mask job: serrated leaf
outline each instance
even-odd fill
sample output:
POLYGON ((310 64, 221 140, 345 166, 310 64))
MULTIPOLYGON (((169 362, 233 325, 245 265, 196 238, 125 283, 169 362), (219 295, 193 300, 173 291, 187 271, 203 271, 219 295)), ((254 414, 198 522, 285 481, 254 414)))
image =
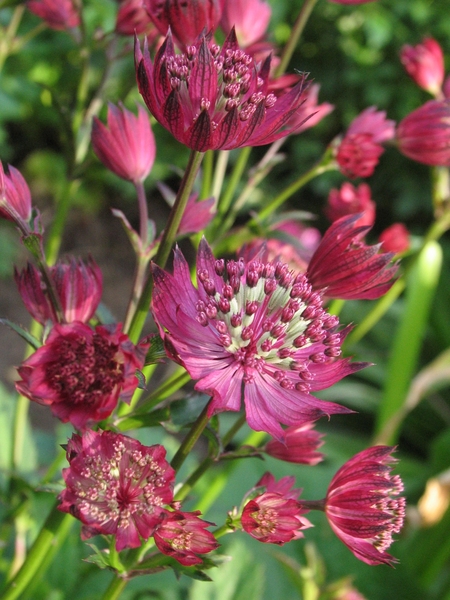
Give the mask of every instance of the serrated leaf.
POLYGON ((38 339, 18 325, 14 323, 7 319, 0 319, 0 324, 5 325, 9 327, 17 333, 31 346, 36 350, 42 346, 38 339))
POLYGON ((145 365, 156 364, 164 361, 167 357, 162 338, 157 334, 152 334, 146 338, 146 341, 150 343, 150 346, 147 352, 145 359, 145 365))
POLYGON ((135 371, 135 375, 138 380, 138 383, 137 388, 139 389, 146 390, 146 381, 145 376, 141 370, 137 369, 135 371))
POLYGON ((152 427, 157 426, 170 419, 170 412, 169 407, 164 407, 166 408, 159 409, 146 414, 141 414, 133 416, 129 416, 115 425, 120 429, 118 430, 125 431, 132 429, 138 429, 146 427, 152 427))
POLYGON ((95 553, 85 558, 84 561, 90 563, 97 565, 101 569, 112 568, 111 562, 111 558, 108 549, 99 550, 94 544, 87 544, 95 553))
POLYGON ((170 407, 171 419, 173 424, 180 427, 187 425, 195 421, 210 399, 210 396, 203 394, 194 394, 188 398, 171 402, 170 407))

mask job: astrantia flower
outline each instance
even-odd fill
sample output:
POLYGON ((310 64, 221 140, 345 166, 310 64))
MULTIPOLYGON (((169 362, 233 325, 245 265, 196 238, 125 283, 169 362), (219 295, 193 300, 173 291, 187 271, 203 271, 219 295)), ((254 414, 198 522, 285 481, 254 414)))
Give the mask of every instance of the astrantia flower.
MULTIPOLYGON (((102 273, 93 259, 89 258, 85 265, 83 261, 72 258, 68 262, 58 261, 54 266, 49 268, 49 272, 54 284, 55 290, 60 301, 65 322, 69 323, 74 321, 87 322, 92 318, 100 302, 102 291, 102 273)), ((15 271, 15 279, 19 292, 26 307, 34 319, 43 325, 49 320, 56 322, 57 320, 52 303, 44 292, 45 286, 40 271, 30 263, 21 272, 15 271)))
POLYGON ((304 537, 302 530, 313 526, 303 515, 308 512, 297 500, 301 490, 291 490, 294 481, 294 477, 284 477, 277 483, 269 472, 258 482, 256 487, 266 487, 266 491, 249 501, 243 509, 241 520, 242 527, 248 534, 262 542, 282 545, 287 542, 304 537))
POLYGON ((4 173, 3 166, 0 160, 0 217, 12 221, 16 223, 20 220, 27 224, 30 220, 32 212, 31 195, 27 183, 19 171, 10 165, 8 166, 9 174, 4 173))
POLYGON ((320 84, 313 84, 304 91, 302 95, 303 103, 293 116, 289 122, 289 125, 295 128, 295 133, 297 134, 316 125, 324 118, 334 110, 334 105, 327 102, 318 105, 318 96, 320 88, 320 84))
POLYGON ((432 38, 425 38, 422 43, 415 45, 417 46, 406 45, 402 47, 400 58, 405 69, 418 86, 436 96, 440 94, 444 79, 445 73, 444 58, 442 49, 438 42, 432 38))
POLYGON ((344 182, 340 189, 332 189, 329 194, 328 200, 328 204, 325 210, 325 213, 329 220, 333 222, 342 217, 353 214, 361 213, 361 217, 358 221, 358 225, 362 225, 373 226, 375 219, 376 204, 372 201, 370 187, 366 183, 362 183, 357 187, 353 186, 350 182, 344 182))
POLYGON ((393 284, 393 278, 397 270, 397 264, 390 265, 394 253, 379 253, 380 245, 367 246, 362 240, 365 234, 370 230, 370 226, 358 226, 360 215, 352 215, 337 220, 329 227, 316 251, 312 257, 307 269, 306 275, 314 290, 322 290, 327 297, 345 299, 375 299, 385 294, 393 284))
POLYGON ((176 54, 170 32, 152 63, 146 44, 143 55, 137 41, 135 49, 135 60, 139 90, 150 111, 159 122, 173 134, 176 139, 193 150, 204 152, 210 149, 228 150, 245 146, 256 146, 270 143, 293 132, 286 124, 302 103, 303 78, 289 91, 278 97, 268 91, 268 80, 270 68, 270 56, 258 71, 252 58, 239 48, 233 29, 221 49, 203 36, 182 54, 176 54))
POLYGON ((436 166, 450 166, 450 98, 442 101, 431 100, 409 114, 399 124, 397 130, 397 141, 400 152, 411 159, 427 165, 436 166))
POLYGON ((164 506, 172 502, 175 472, 165 459, 166 451, 162 445, 145 446, 136 440, 110 431, 86 431, 82 437, 75 435, 69 442, 67 454, 70 466, 62 471, 66 487, 59 497, 60 503, 57 509, 71 514, 83 523, 82 540, 98 534, 117 536, 115 546, 117 550, 140 547, 142 539, 147 540, 153 533, 162 516, 164 506))
POLYGON ((142 368, 148 346, 143 344, 134 346, 126 334, 122 333, 120 325, 108 327, 98 326, 94 329, 80 322, 67 324, 55 324, 44 344, 17 369, 21 379, 16 384, 17 391, 31 400, 50 407, 54 415, 64 422, 68 421, 78 429, 82 429, 109 416, 116 406, 119 399, 128 403, 139 382, 134 371, 142 368))
POLYGON ((339 330, 337 317, 329 315, 323 308, 321 294, 313 292, 306 276, 294 273, 282 262, 264 263, 257 259, 248 262, 215 260, 206 240, 201 241, 197 258, 197 275, 199 290, 192 286, 189 267, 179 249, 175 251, 173 276, 154 265, 153 269, 154 283, 153 312, 170 356, 185 367, 193 379, 199 379, 195 388, 212 396, 209 408, 209 415, 226 410, 238 411, 244 398, 247 421, 251 428, 265 431, 280 439, 285 433, 279 424, 296 425, 335 413, 349 412, 344 407, 314 398, 310 393, 330 386, 349 374, 361 369, 364 365, 337 358, 341 355, 340 347, 349 329, 339 330))
POLYGON ((92 131, 92 143, 94 151, 103 164, 121 178, 134 182, 143 181, 149 174, 154 162, 156 151, 155 141, 148 116, 143 108, 138 106, 138 117, 123 107, 119 108, 110 103, 108 107, 107 127, 95 116, 93 120, 92 131))
POLYGON ((80 19, 79 14, 74 4, 73 0, 28 0, 26 4, 30 11, 44 20, 50 28, 57 30, 63 30, 76 27, 80 24, 80 19))
POLYGON ((143 0, 121 0, 117 13, 115 31, 121 35, 139 35, 143 33, 148 34, 151 30, 155 30, 154 26, 143 4, 143 0))
POLYGON ((200 511, 190 512, 172 511, 174 512, 165 511, 162 519, 158 525, 153 535, 157 547, 162 553, 172 557, 185 566, 189 566, 202 563, 202 559, 197 555, 209 553, 220 546, 211 532, 207 531, 207 527, 213 524, 199 518, 200 511))
POLYGON ((225 34, 229 33, 234 26, 237 38, 241 47, 248 47, 263 38, 267 30, 270 21, 272 10, 269 4, 263 0, 225 0, 225 2, 220 23, 225 34))
POLYGON ((301 464, 315 465, 323 460, 323 454, 317 451, 323 444, 322 438, 322 434, 313 429, 313 423, 305 423, 304 425, 298 426, 292 426, 286 429, 283 442, 273 439, 266 444, 264 448, 264 452, 273 457, 283 461, 301 464))
POLYGON ((398 561, 385 551, 393 543, 392 535, 401 531, 405 510, 405 498, 397 496, 404 490, 400 476, 391 474, 392 466, 396 461, 391 455, 395 448, 383 446, 376 446, 360 452, 351 459, 336 473, 329 486, 325 502, 325 513, 334 532, 357 558, 371 565, 382 564, 391 564, 398 561))
POLYGON ((410 238, 408 230, 403 223, 394 223, 382 232, 379 237, 379 242, 381 243, 384 250, 395 253, 395 254, 404 252, 410 248, 410 238))

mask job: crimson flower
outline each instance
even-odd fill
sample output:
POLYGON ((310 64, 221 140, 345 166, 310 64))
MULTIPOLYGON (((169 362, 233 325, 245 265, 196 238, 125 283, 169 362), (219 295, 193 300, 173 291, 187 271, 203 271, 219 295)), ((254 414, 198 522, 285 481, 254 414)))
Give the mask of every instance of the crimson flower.
POLYGON ((283 461, 300 464, 316 465, 323 460, 324 455, 316 450, 323 445, 322 434, 313 429, 313 423, 306 423, 300 426, 294 426, 288 427, 285 431, 283 442, 273 439, 268 442, 264 448, 264 452, 273 457, 283 461))
POLYGON ((409 233, 406 227, 403 223, 394 223, 382 232, 379 237, 379 242, 383 244, 383 249, 396 254, 404 252, 410 248, 410 238, 409 233))
POLYGON ((119 108, 110 103, 108 107, 107 127, 95 116, 93 120, 92 131, 92 143, 94 151, 105 166, 121 178, 136 183, 145 179, 150 172, 154 162, 156 151, 156 146, 154 137, 148 117, 144 109, 139 105, 137 117, 123 106, 119 108))
POLYGON ((68 324, 55 324, 44 344, 17 369, 22 380, 16 382, 17 391, 37 403, 50 406, 52 413, 62 421, 69 422, 78 429, 84 429, 94 422, 98 422, 109 416, 116 406, 119 399, 128 403, 138 384, 135 372, 143 367, 147 345, 143 344, 134 346, 126 334, 122 333, 120 324, 112 327, 98 326, 94 329, 80 322, 75 322, 68 324))
POLYGON ((64 30, 76 27, 80 24, 80 17, 73 0, 28 0, 26 4, 30 11, 45 21, 50 28, 57 30, 64 30))
POLYGON ((0 160, 0 217, 14 222, 17 224, 30 221, 32 213, 31 195, 26 181, 18 170, 8 164, 9 174, 5 173, 0 160))
POLYGON ((169 27, 178 44, 182 47, 195 43, 198 37, 203 31, 210 32, 215 31, 218 26, 222 13, 223 7, 225 0, 143 0, 143 4, 156 27, 163 36, 167 34, 169 27))
POLYGON ((391 455, 395 448, 384 446, 375 446, 358 453, 340 468, 333 478, 329 486, 325 502, 325 512, 331 527, 337 536, 353 553, 357 558, 371 565, 396 563, 396 559, 384 551, 393 543, 392 534, 399 533, 403 525, 405 510, 405 497, 397 497, 403 490, 403 483, 398 475, 391 475, 392 465, 396 461, 391 455))
POLYGON ((117 552, 126 548, 135 548, 141 546, 141 539, 146 540, 152 535, 164 512, 163 506, 172 502, 175 473, 165 458, 166 452, 162 445, 145 446, 136 440, 126 436, 109 431, 101 431, 97 432, 89 430, 81 436, 74 434, 68 444, 67 455, 70 466, 62 470, 66 487, 60 495, 58 510, 71 514, 83 523, 81 538, 86 539, 99 534, 117 536, 115 545, 117 552))
MULTIPOLYGON (((93 259, 89 258, 86 264, 82 261, 71 258, 68 262, 58 261, 55 266, 48 268, 61 304, 64 320, 68 323, 76 321, 87 322, 92 318, 100 302, 102 291, 102 273, 93 259)), ((29 262, 26 268, 19 272, 15 269, 15 280, 20 294, 27 309, 33 318, 43 325, 49 320, 56 322, 57 318, 53 306, 44 291, 45 287, 40 271, 29 262)))
POLYGON ((252 58, 239 48, 234 30, 231 30, 221 49, 203 36, 182 54, 176 54, 170 31, 152 63, 146 42, 143 55, 137 40, 135 47, 135 60, 139 91, 153 116, 183 144, 196 151, 204 152, 210 149, 228 150, 245 146, 257 146, 270 143, 293 132, 293 128, 286 125, 302 103, 303 78, 290 90, 278 97, 267 91, 270 66, 269 56, 258 70, 252 58))
POLYGON ((265 36, 271 17, 272 10, 269 4, 263 0, 225 0, 224 6, 220 23, 222 29, 227 35, 234 26, 240 46, 246 48, 254 44, 265 36))
POLYGON ((342 183, 341 190, 333 189, 329 192, 328 203, 325 213, 329 220, 333 222, 342 217, 353 214, 362 213, 360 218, 356 224, 361 225, 373 226, 375 219, 376 206, 371 197, 371 188, 365 183, 361 183, 357 188, 349 182, 342 183))
POLYGON ((153 270, 154 283, 153 312, 170 357, 184 366, 193 379, 198 379, 196 389, 212 396, 208 414, 229 410, 240 411, 242 397, 245 404, 247 422, 251 428, 268 432, 281 440, 285 433, 280 424, 297 425, 334 413, 350 412, 346 408, 314 397, 309 393, 329 387, 347 375, 363 368, 364 364, 338 358, 341 353, 340 347, 349 329, 339 330, 338 318, 328 314, 322 306, 322 294, 313 291, 306 275, 293 273, 285 264, 277 261, 264 263, 257 259, 249 261, 216 260, 204 238, 199 247, 197 258, 198 290, 192 285, 189 267, 180 250, 175 251, 173 276, 154 265, 153 270))
POLYGON ((302 95, 303 103, 289 121, 289 125, 295 128, 295 133, 297 134, 316 125, 324 118, 334 110, 334 105, 327 102, 318 105, 318 96, 320 88, 320 84, 313 84, 306 89, 302 95))
POLYGON ((415 46, 406 45, 402 48, 400 58, 405 69, 418 86, 436 96, 440 94, 444 79, 445 73, 444 58, 442 49, 438 42, 432 38, 425 38, 422 43, 415 46))
POLYGON ((185 566, 189 566, 202 563, 204 561, 197 555, 208 553, 216 549, 219 545, 212 533, 206 530, 207 527, 214 524, 198 518, 200 511, 190 512, 172 511, 174 512, 165 511, 162 518, 153 535, 157 548, 164 554, 172 557, 185 566))
POLYGON ((284 477, 279 482, 275 482, 274 478, 270 473, 266 473, 257 484, 256 487, 266 487, 266 491, 250 500, 244 507, 241 518, 242 528, 250 535, 261 542, 282 545, 287 542, 304 537, 302 530, 313 526, 303 515, 308 512, 297 500, 301 490, 291 490, 294 481, 294 477, 284 477))
POLYGON ((139 35, 143 33, 147 35, 155 28, 143 4, 143 0, 121 0, 117 13, 115 30, 118 34, 126 36, 135 35, 133 34, 139 35))
POLYGON ((367 246, 362 240, 365 234, 370 230, 370 226, 362 226, 356 225, 361 217, 361 214, 340 218, 329 227, 316 251, 312 257, 307 268, 306 275, 313 289, 323 291, 329 298, 352 299, 373 299, 378 298, 386 293, 393 283, 393 278, 397 269, 397 265, 388 266, 393 257, 393 252, 379 253, 380 245, 367 246))
POLYGON ((397 130, 397 141, 400 152, 411 159, 424 164, 434 166, 450 166, 450 99, 444 100, 431 100, 409 114, 399 124, 397 130))

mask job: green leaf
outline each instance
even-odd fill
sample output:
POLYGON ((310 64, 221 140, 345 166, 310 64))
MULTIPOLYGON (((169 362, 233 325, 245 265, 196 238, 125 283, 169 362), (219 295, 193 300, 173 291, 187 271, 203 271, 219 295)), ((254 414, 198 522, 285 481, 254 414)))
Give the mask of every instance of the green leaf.
POLYGON ((109 549, 105 549, 101 550, 93 544, 88 543, 87 545, 94 551, 94 554, 90 555, 83 560, 86 562, 91 563, 97 565, 101 569, 109 568, 113 568, 111 562, 111 557, 109 551, 109 549))
POLYGON ((17 333, 31 346, 36 350, 41 347, 41 343, 31 334, 18 325, 7 319, 0 319, 0 324, 5 325, 9 327, 17 333))
POLYGON ((146 427, 152 427, 157 426, 170 419, 170 411, 168 406, 151 412, 147 414, 137 414, 133 416, 129 416, 120 421, 116 425, 120 431, 125 431, 133 429, 138 429, 146 427))
POLYGON ((194 422, 205 407, 210 399, 210 396, 203 394, 194 394, 186 399, 175 401, 170 404, 171 419, 173 424, 177 426, 182 427, 194 422))
POLYGON ((145 341, 150 343, 150 346, 147 352, 144 365, 148 365, 162 362, 165 359, 167 359, 167 355, 164 346, 162 338, 157 334, 152 334, 147 337, 145 341))

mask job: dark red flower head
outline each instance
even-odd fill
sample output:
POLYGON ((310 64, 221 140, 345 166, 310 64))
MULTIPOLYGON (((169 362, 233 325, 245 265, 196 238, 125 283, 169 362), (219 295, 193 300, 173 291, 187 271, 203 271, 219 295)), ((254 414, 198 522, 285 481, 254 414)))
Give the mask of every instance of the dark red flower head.
POLYGON ((147 35, 153 31, 157 35, 155 28, 143 4, 143 0, 121 0, 117 13, 115 31, 121 35, 128 36, 139 35, 143 33, 147 35))
POLYGON ((26 4, 29 10, 44 20, 50 28, 57 30, 64 30, 76 27, 80 24, 80 17, 73 0, 28 0, 26 4))
POLYGON ((358 213, 363 213, 357 224, 361 226, 365 225, 369 226, 373 226, 375 219, 376 206, 371 197, 371 190, 368 184, 362 183, 357 187, 349 182, 344 182, 340 189, 332 189, 329 194, 327 206, 325 210, 326 215, 330 221, 335 221, 342 217, 358 213))
POLYGON ((253 59, 239 48, 233 29, 221 49, 202 35, 194 45, 189 46, 183 54, 176 54, 170 32, 152 63, 146 43, 143 55, 137 40, 135 48, 135 60, 139 90, 152 115, 182 143, 192 149, 203 152, 212 149, 228 150, 245 146, 257 146, 270 143, 295 131, 288 123, 302 103, 303 77, 292 89, 277 97, 268 91, 268 82, 270 67, 270 56, 258 70, 253 59))

